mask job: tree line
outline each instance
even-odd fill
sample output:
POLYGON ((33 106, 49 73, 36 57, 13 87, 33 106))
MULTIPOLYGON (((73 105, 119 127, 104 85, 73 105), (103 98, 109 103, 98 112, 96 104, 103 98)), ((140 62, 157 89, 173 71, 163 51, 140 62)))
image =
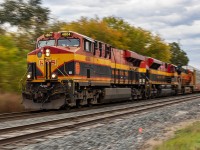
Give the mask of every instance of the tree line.
POLYGON ((187 65, 189 61, 187 55, 181 48, 179 44, 175 42, 171 43, 167 43, 158 35, 154 35, 149 31, 142 28, 133 26, 121 18, 110 16, 102 18, 96 17, 92 18, 82 17, 75 21, 69 22, 53 21, 50 17, 50 11, 47 7, 42 7, 41 0, 4 0, 4 2, 0 4, 0 35, 1 33, 0 42, 0 70, 1 68, 0 77, 0 91, 12 91, 16 92, 18 88, 20 79, 26 71, 26 54, 30 51, 34 50, 36 38, 42 34, 52 31, 61 31, 65 30, 69 31, 74 31, 88 36, 93 38, 110 44, 114 47, 121 49, 126 49, 134 51, 140 54, 152 57, 160 60, 165 62, 172 63, 176 65, 187 65), (11 27, 15 27, 17 29, 16 32, 10 32, 5 29, 5 23, 9 24, 11 27))

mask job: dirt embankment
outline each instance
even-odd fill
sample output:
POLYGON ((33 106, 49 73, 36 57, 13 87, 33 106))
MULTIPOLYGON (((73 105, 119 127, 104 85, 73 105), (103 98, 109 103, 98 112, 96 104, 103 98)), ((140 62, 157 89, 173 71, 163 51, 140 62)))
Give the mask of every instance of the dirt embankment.
POLYGON ((22 101, 21 96, 16 94, 6 93, 0 93, 0 113, 15 112, 23 111, 24 109, 24 108, 21 103, 22 101))

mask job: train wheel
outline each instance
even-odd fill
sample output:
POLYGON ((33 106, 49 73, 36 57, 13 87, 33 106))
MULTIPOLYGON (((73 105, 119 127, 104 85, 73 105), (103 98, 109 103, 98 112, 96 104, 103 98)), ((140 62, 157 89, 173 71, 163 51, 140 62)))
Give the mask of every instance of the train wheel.
POLYGON ((185 95, 185 88, 182 88, 182 94, 185 95))
POLYGON ((81 108, 82 106, 80 103, 81 100, 79 99, 80 100, 76 100, 76 106, 77 108, 81 108))
POLYGON ((94 104, 98 102, 93 101, 95 100, 94 99, 90 98, 88 99, 87 100, 87 106, 90 107, 94 104))
POLYGON ((70 111, 71 107, 67 105, 66 104, 64 108, 66 111, 70 111))
POLYGON ((63 106, 59 109, 68 111, 72 108, 70 106, 66 104, 66 105, 63 106))
POLYGON ((90 107, 92 107, 93 104, 89 102, 88 102, 87 106, 90 107))
POLYGON ((146 93, 145 90, 142 94, 142 99, 147 100, 147 98, 148 98, 146 93))

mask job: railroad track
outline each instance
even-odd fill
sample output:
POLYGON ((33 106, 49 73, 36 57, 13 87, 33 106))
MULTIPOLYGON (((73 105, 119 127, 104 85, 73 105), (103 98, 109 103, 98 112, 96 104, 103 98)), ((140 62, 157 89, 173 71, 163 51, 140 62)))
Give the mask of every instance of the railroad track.
POLYGON ((20 112, 6 113, 0 114, 0 122, 3 122, 11 120, 16 120, 29 118, 33 118, 43 116, 56 114, 58 112, 56 111, 46 111, 48 112, 40 111, 23 111, 25 112, 20 112))
POLYGON ((154 101, 141 104, 126 106, 120 106, 112 108, 106 109, 95 110, 95 112, 83 112, 73 116, 60 119, 56 119, 42 122, 12 127, 13 128, 8 128, 0 129, 0 149, 9 148, 13 149, 12 145, 17 148, 20 145, 26 145, 30 144, 30 141, 35 142, 39 139, 47 137, 50 135, 54 135, 53 138, 56 134, 58 136, 64 132, 68 132, 76 130, 82 127, 88 126, 99 123, 103 121, 112 119, 120 117, 131 114, 136 114, 154 109, 155 109, 175 104, 188 101, 195 99, 200 98, 200 95, 193 95, 182 98, 184 97, 169 98, 165 100, 154 101))
MULTIPOLYGON (((96 105, 92 107, 85 107, 81 108, 68 110, 69 111, 64 110, 54 111, 56 110, 51 110, 44 112, 46 111, 28 111, 20 112, 6 113, 0 114, 0 123, 3 122, 12 120, 17 120, 31 118, 41 117, 46 116, 60 114, 75 112, 79 111, 83 111, 93 109, 95 109, 107 107, 114 107, 114 106, 130 104, 137 103, 147 103, 147 102, 147 100, 140 100, 141 101, 136 101, 120 102, 112 104, 106 104, 96 105)), ((148 100, 149 101, 148 102, 152 102, 157 101, 162 99, 164 98, 158 98, 156 99, 152 99, 148 100)), ((181 97, 186 97, 184 96, 178 96, 181 97)), ((193 95, 195 94, 190 94, 193 95)), ((170 96, 169 98, 171 98, 170 96)), ((173 96, 172 98, 174 98, 173 96)))

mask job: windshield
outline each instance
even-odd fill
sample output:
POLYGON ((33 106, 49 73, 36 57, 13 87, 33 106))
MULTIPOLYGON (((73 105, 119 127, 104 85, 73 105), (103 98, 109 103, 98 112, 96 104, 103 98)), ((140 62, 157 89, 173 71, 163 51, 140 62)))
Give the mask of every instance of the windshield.
POLYGON ((74 47, 78 47, 80 44, 80 43, 79 39, 77 39, 73 38, 75 39, 71 38, 69 39, 59 39, 58 42, 58 46, 69 46, 70 48, 70 46, 74 47))
POLYGON ((46 46, 54 46, 55 44, 55 40, 42 40, 38 41, 38 45, 37 43, 38 48, 46 46))

